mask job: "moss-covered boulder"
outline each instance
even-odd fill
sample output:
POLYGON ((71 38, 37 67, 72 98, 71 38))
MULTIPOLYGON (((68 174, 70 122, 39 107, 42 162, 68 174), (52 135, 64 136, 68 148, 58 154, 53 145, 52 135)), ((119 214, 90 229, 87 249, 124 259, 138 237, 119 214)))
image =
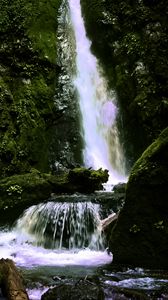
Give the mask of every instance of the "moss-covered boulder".
POLYGON ((68 179, 72 184, 77 185, 80 190, 85 193, 103 189, 102 183, 104 183, 108 181, 109 173, 108 175, 108 170, 104 170, 100 169, 96 171, 91 169, 81 168, 77 168, 70 170, 68 175, 68 179))
POLYGON ((120 214, 117 222, 111 234, 110 243, 110 249, 113 253, 114 257, 114 262, 158 268, 168 268, 168 262, 167 258, 168 250, 168 127, 161 134, 155 142, 151 144, 135 164, 132 170, 126 189, 126 197, 124 206, 120 214))
POLYGON ((9 211, 13 211, 15 216, 14 210, 16 213, 34 204, 37 204, 43 201, 48 199, 51 195, 51 193, 59 194, 60 193, 73 193, 77 192, 90 193, 96 190, 102 189, 102 184, 108 180, 108 174, 107 170, 91 170, 83 168, 78 168, 64 173, 60 175, 54 175, 43 173, 41 173, 35 169, 32 169, 31 172, 21 175, 16 175, 4 178, 5 179, 0 180, 0 206, 1 222, 4 214, 8 214, 9 211))

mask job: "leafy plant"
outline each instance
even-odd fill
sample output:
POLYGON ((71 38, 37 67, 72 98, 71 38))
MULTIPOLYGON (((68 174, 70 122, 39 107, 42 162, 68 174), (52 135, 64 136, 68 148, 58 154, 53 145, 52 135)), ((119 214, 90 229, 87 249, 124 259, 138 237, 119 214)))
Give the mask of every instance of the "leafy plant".
POLYGON ((154 222, 154 227, 157 229, 163 230, 164 228, 164 224, 163 220, 161 220, 159 221, 155 223, 154 222))
POLYGON ((21 187, 22 186, 16 185, 11 185, 7 190, 7 192, 9 196, 16 195, 21 195, 23 190, 21 187))
POLYGON ((128 230, 132 233, 135 233, 140 232, 140 228, 135 224, 128 230))

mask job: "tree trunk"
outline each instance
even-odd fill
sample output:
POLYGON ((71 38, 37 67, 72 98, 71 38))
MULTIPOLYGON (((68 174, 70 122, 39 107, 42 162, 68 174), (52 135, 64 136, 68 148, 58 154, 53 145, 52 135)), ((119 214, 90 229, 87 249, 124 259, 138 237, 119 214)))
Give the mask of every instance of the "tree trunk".
POLYGON ((113 221, 117 220, 119 213, 114 213, 110 214, 106 219, 101 220, 102 230, 105 230, 109 224, 111 224, 113 221))

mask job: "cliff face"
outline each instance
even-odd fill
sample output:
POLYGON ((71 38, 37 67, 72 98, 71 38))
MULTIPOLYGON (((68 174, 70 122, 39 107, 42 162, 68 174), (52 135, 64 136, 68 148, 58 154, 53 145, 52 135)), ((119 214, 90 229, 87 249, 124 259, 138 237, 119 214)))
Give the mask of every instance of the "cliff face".
MULTIPOLYGON (((58 77, 61 71, 61 67, 57 63, 57 28, 58 10, 62 1, 60 0, 52 1, 47 1, 42 0, 38 1, 14 0, 15 1, 2 0, 0 3, 0 176, 2 177, 27 171, 33 166, 42 171, 47 171, 57 158, 57 153, 61 150, 57 146, 62 138, 62 131, 64 130, 65 139, 71 138, 72 134, 65 130, 65 126, 69 126, 77 122, 75 118, 69 118, 67 125, 61 121, 64 114, 63 110, 57 105, 57 99, 54 98, 58 77), (53 146, 53 139, 55 140, 54 147, 51 147, 51 142, 53 146)), ((66 145, 62 146, 66 151, 66 145)))
MULTIPOLYGON (((58 84, 60 74, 64 71, 63 66, 58 60, 57 54, 58 46, 57 40, 58 16, 58 10, 62 2, 61 0, 45 2, 44 0, 36 1, 14 0, 11 5, 10 0, 2 0, 0 4, 0 176, 6 176, 27 171, 33 166, 41 171, 47 171, 54 166, 56 161, 67 167, 73 166, 77 163, 81 163, 81 153, 82 145, 79 130, 80 124, 79 120, 80 116, 73 91, 69 94, 69 98, 63 103, 64 82, 58 84)), ((92 50, 100 60, 107 78, 109 86, 117 91, 120 112, 118 122, 120 129, 121 139, 124 144, 129 168, 148 145, 157 137, 161 130, 167 126, 168 114, 168 67, 167 60, 168 54, 167 23, 167 8, 166 1, 145 0, 141 1, 81 0, 88 35, 92 42, 92 50)))
POLYGON ((167 23, 167 6, 165 0, 161 1, 149 0, 138 1, 96 0, 91 1, 87 0, 81 0, 87 31, 88 35, 92 42, 92 50, 99 58, 109 82, 109 86, 117 91, 119 105, 122 118, 118 120, 122 139, 125 145, 126 155, 131 165, 151 142, 157 137, 159 132, 167 126, 168 122, 168 67, 167 60, 168 54, 167 23))

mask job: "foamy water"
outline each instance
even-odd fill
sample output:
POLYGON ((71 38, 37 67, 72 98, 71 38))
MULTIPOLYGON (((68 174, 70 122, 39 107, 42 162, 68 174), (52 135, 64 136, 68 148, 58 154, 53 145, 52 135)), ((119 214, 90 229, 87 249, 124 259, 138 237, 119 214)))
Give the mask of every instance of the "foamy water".
POLYGON ((9 232, 0 232, 0 241, 1 239, 0 248, 0 258, 8 258, 13 259, 18 266, 30 267, 41 266, 59 266, 72 265, 95 266, 101 265, 112 262, 112 256, 108 254, 106 250, 102 251, 96 251, 88 249, 80 249, 67 250, 45 249, 42 247, 34 246, 31 241, 33 239, 27 235, 23 235, 15 230, 9 232))
POLYGON ((35 205, 25 210, 22 216, 17 221, 12 231, 6 231, 4 230, 0 232, 0 257, 13 259, 17 265, 27 267, 40 266, 57 266, 72 265, 95 266, 105 264, 111 262, 112 256, 108 254, 105 248, 101 230, 101 225, 99 213, 100 208, 98 204, 93 204, 90 202, 79 202, 75 203, 67 202, 48 202, 43 204, 35 205))

